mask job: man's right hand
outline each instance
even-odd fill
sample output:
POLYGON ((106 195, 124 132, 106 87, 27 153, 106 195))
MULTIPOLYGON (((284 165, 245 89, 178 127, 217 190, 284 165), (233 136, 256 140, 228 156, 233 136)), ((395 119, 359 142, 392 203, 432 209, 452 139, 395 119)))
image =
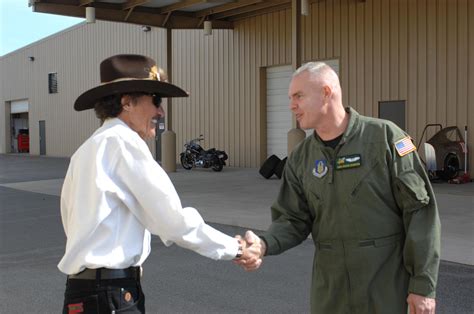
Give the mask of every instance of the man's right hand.
POLYGON ((265 242, 260 239, 256 234, 249 230, 246 232, 244 240, 239 235, 235 237, 242 243, 243 253, 241 257, 234 260, 235 263, 243 267, 247 271, 253 271, 259 268, 262 262, 262 259, 265 253, 266 249, 265 242))

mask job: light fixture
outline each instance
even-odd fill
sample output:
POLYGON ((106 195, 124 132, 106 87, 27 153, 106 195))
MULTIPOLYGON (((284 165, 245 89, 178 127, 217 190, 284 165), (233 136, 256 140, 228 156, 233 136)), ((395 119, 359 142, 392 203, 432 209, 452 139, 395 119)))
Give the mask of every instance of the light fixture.
POLYGON ((89 6, 87 7, 86 8, 86 22, 89 23, 95 23, 95 7, 91 7, 89 6))
POLYGON ((308 0, 301 0, 301 14, 305 16, 308 16, 309 14, 309 4, 308 0))
POLYGON ((141 29, 143 32, 147 32, 151 31, 151 27, 149 26, 143 25, 142 27, 141 25, 141 29))
POLYGON ((28 58, 32 63, 35 59, 35 57, 33 56, 29 56, 28 58))
POLYGON ((204 35, 209 36, 207 35, 212 35, 212 22, 208 20, 205 20, 204 23, 204 35))

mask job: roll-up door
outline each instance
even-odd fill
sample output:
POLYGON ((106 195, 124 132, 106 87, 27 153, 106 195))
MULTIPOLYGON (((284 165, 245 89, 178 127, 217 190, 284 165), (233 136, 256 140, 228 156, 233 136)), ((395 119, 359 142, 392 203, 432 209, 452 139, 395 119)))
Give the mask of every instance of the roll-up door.
POLYGON ((292 127, 292 115, 289 108, 288 89, 292 73, 293 72, 291 66, 267 67, 267 155, 269 156, 274 154, 281 158, 287 157, 287 133, 292 127))

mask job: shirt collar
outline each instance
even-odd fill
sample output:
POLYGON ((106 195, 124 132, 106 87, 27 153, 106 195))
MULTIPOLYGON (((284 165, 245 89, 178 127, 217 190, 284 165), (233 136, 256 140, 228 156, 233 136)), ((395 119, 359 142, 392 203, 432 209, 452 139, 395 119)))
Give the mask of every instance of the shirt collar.
POLYGON ((351 107, 346 107, 345 110, 350 115, 348 124, 340 143, 341 144, 345 143, 348 140, 355 134, 358 128, 360 116, 358 112, 351 107))
POLYGON ((124 125, 128 127, 128 125, 119 118, 117 117, 113 117, 115 118, 108 118, 104 121, 103 126, 108 128, 109 127, 116 125, 120 125, 118 124, 124 125))
MULTIPOLYGON (((340 141, 338 145, 339 145, 343 144, 353 136, 356 132, 358 128, 359 122, 359 113, 351 107, 345 107, 344 109, 349 115, 349 121, 343 136, 340 141)), ((313 132, 312 141, 318 145, 319 146, 325 146, 324 144, 318 135, 317 132, 313 132)))

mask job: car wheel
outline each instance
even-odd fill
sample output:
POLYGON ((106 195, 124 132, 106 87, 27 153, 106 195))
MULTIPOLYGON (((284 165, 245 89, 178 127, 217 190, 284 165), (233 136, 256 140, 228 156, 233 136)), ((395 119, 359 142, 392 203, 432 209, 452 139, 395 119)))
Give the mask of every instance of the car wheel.
POLYGON ((268 179, 275 173, 275 169, 279 163, 280 162, 280 158, 279 157, 275 155, 271 155, 263 164, 259 170, 259 172, 264 178, 268 179))
POLYGON ((275 169, 275 174, 280 180, 282 176, 282 175, 287 159, 287 157, 283 158, 278 164, 275 169))

